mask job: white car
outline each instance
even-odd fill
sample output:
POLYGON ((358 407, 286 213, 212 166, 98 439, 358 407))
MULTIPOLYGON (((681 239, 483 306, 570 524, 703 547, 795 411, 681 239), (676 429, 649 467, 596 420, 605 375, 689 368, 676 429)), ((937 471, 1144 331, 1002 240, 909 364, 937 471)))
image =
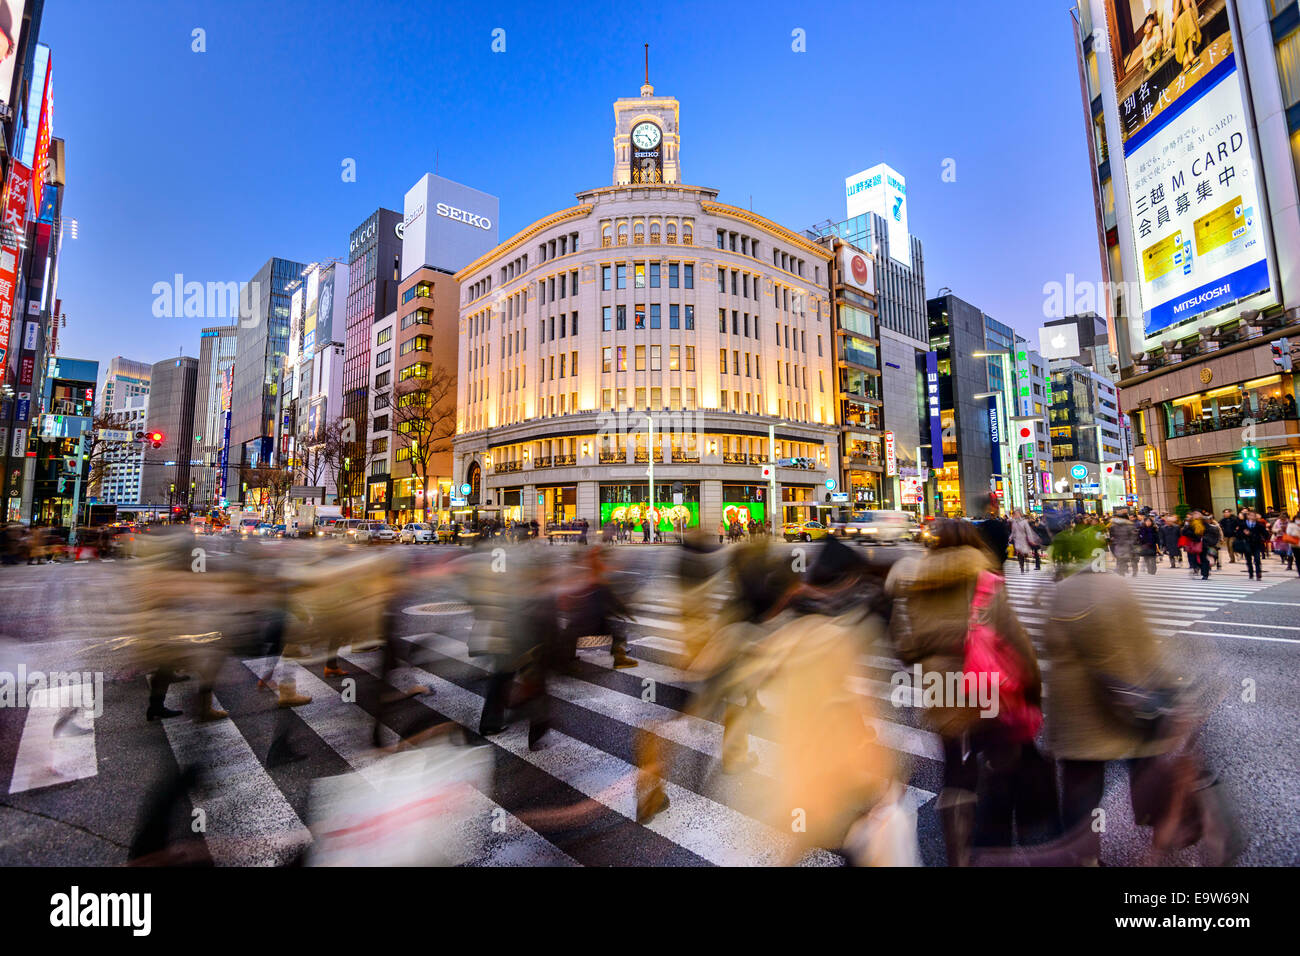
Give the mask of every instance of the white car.
POLYGON ((424 523, 408 523, 402 529, 398 537, 399 543, 408 544, 432 543, 434 539, 434 532, 431 525, 424 523))
POLYGON ((354 526, 346 529, 346 540, 350 543, 364 544, 396 541, 398 536, 396 531, 385 523, 378 521, 358 520, 354 526))

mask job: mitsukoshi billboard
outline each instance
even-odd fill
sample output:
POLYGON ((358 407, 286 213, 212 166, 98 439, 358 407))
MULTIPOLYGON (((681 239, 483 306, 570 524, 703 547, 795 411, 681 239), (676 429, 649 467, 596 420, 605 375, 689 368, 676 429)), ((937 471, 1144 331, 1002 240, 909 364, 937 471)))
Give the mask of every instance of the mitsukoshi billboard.
MULTIPOLYGON (((1230 303, 1268 292, 1273 286, 1264 192, 1226 0, 1108 0, 1130 221, 1133 238, 1140 309, 1130 312, 1130 338, 1135 351, 1153 346, 1163 332, 1230 303)), ((1223 313, 1223 320, 1236 318, 1240 310, 1223 313)), ((1262 297, 1251 305, 1272 301, 1262 297)))

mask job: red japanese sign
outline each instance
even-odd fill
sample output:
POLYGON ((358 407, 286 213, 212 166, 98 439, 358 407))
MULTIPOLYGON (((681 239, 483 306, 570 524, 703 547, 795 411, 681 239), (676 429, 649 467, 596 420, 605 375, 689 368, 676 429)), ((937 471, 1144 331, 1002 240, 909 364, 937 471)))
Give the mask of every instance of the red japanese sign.
POLYGON ((44 187, 48 174, 48 167, 50 144, 52 133, 52 55, 45 73, 45 82, 35 150, 33 160, 33 177, 32 181, 33 209, 40 210, 44 187))
POLYGON ((15 288, 20 258, 19 238, 25 234, 29 204, 31 180, 31 170, 17 161, 11 161, 9 176, 5 186, 2 210, 0 214, 0 228, 5 236, 0 245, 0 367, 8 354, 12 328, 15 288))

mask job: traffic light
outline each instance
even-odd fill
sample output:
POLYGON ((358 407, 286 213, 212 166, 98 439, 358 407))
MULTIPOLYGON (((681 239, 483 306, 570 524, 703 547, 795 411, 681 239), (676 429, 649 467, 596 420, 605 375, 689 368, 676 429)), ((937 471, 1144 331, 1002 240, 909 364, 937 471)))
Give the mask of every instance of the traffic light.
POLYGON ((1244 471, 1253 472, 1259 470, 1259 455, 1258 448, 1251 446, 1244 446, 1241 450, 1241 464, 1244 471))
POLYGON ((161 447, 165 437, 163 433, 159 431, 153 431, 148 433, 147 437, 152 447, 156 449, 161 447))

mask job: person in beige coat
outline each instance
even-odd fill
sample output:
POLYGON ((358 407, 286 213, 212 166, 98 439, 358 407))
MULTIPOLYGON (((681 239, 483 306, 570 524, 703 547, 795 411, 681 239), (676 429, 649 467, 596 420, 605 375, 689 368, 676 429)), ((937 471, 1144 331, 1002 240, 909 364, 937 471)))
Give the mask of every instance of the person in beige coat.
MULTIPOLYGON (((965 644, 974 592, 980 572, 1000 569, 971 522, 948 519, 935 523, 936 544, 923 557, 902 559, 894 565, 886 582, 886 589, 895 599, 890 628, 898 658, 908 669, 919 663, 924 673, 952 674, 964 671, 965 644)), ((996 721, 982 720, 977 706, 948 706, 947 700, 939 706, 926 706, 922 719, 944 740, 944 787, 937 801, 950 865, 970 865, 970 848, 976 837, 976 794, 982 761, 987 772, 986 783, 999 783, 997 799, 983 804, 978 843, 1009 845, 1015 795, 1005 791, 1020 769, 1022 756, 1042 758, 1027 747, 1001 739, 996 721)), ((1033 646, 1011 607, 1004 590, 996 590, 987 621, 1022 661, 1027 703, 1040 704, 1041 678, 1033 646)))
POLYGON ((1150 760, 1173 749, 1172 721, 1148 720, 1145 726, 1122 701, 1150 699, 1172 692, 1182 682, 1172 670, 1138 600, 1119 576, 1091 571, 1090 565, 1081 559, 1073 572, 1057 585, 1045 634, 1045 653, 1052 662, 1045 708, 1046 746, 1061 763, 1063 779, 1062 816, 1066 830, 1088 828, 1091 844, 1089 860, 1100 858, 1100 835, 1092 829, 1093 812, 1102 802, 1107 761, 1129 761, 1130 781, 1147 769, 1150 760))

